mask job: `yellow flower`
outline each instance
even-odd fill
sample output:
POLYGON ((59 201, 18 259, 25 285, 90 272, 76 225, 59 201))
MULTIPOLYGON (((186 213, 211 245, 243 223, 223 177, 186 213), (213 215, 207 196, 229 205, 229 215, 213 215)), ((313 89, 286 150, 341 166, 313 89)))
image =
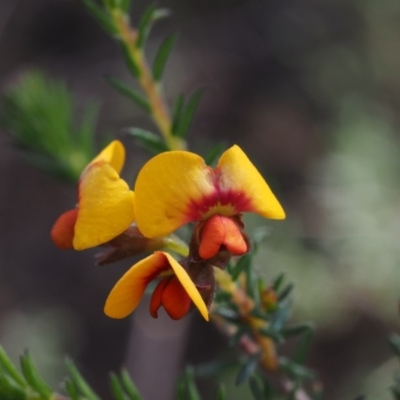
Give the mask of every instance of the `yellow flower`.
POLYGON ((208 321, 208 310, 197 288, 182 265, 177 262, 172 256, 165 252, 158 251, 140 261, 129 269, 116 284, 110 293, 107 299, 104 310, 106 315, 112 318, 124 318, 134 311, 138 305, 143 295, 148 284, 153 280, 158 278, 162 278, 153 293, 150 306, 150 312, 153 317, 157 319, 157 311, 162 305, 169 316, 173 319, 179 319, 186 315, 190 308, 192 300, 204 318, 208 321))
POLYGON ((223 153, 215 169, 207 166, 201 157, 193 153, 185 151, 172 151, 159 154, 147 162, 140 171, 135 186, 135 200, 136 224, 145 237, 154 237, 168 234, 190 222, 199 222, 197 231, 200 258, 207 259, 213 257, 222 246, 237 255, 246 253, 249 247, 247 239, 242 231, 241 212, 253 212, 267 218, 278 219, 285 219, 284 210, 259 172, 239 147, 235 145, 223 153))
POLYGON ((126 182, 118 176, 124 164, 125 158, 125 150, 121 142, 115 140, 108 145, 99 155, 92 160, 82 173, 78 185, 78 202, 77 207, 62 214, 57 220, 52 228, 51 235, 54 242, 60 248, 73 248, 77 250, 81 250, 100 245, 109 241, 124 232, 134 221, 134 194, 129 188, 126 182))

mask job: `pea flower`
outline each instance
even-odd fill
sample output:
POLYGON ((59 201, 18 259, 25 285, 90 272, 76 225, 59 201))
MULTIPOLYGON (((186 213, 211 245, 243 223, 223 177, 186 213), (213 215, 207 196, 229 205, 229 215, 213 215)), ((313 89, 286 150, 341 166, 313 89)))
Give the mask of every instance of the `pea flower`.
POLYGON ((185 151, 172 151, 159 154, 147 162, 140 171, 135 184, 135 201, 136 223, 143 235, 150 238, 168 234, 190 222, 197 222, 194 234, 199 255, 203 259, 210 259, 224 248, 234 255, 244 255, 249 249, 249 242, 243 230, 244 226, 240 216, 244 212, 254 212, 266 218, 285 219, 284 210, 261 175, 239 146, 235 145, 222 154, 215 169, 207 166, 201 157, 193 153, 185 151))
POLYGON ((143 295, 148 284, 155 279, 162 278, 153 293, 150 304, 150 314, 156 319, 158 310, 162 305, 170 317, 176 320, 185 316, 190 309, 192 301, 198 309, 203 317, 208 321, 208 312, 207 307, 198 290, 190 277, 182 265, 177 262, 171 255, 165 252, 158 251, 140 261, 129 269, 116 284, 108 296, 105 306, 104 311, 107 316, 114 318, 123 318, 133 312, 138 305, 143 295))
POLYGON ((97 156, 93 159, 81 174, 78 184, 78 202, 77 207, 62 214, 55 223, 51 232, 51 237, 57 246, 64 249, 72 247, 77 250, 81 250, 100 245, 110 241, 128 229, 134 220, 134 194, 129 188, 126 182, 118 176, 125 162, 125 149, 120 141, 114 140, 97 156))

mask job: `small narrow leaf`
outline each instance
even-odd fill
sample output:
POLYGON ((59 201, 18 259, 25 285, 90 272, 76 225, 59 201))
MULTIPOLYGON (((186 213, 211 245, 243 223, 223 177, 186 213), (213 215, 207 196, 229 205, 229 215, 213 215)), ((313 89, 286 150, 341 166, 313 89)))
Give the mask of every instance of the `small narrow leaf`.
POLYGON ((131 0, 120 0, 121 4, 121 9, 126 13, 128 13, 130 9, 131 4, 131 0))
POLYGON ((26 400, 26 395, 25 388, 21 388, 10 376, 4 374, 4 375, 0 373, 0 399, 5 400, 26 400))
POLYGON ((119 42, 122 53, 124 57, 126 63, 129 69, 134 77, 139 78, 141 74, 141 71, 135 62, 131 55, 130 50, 127 45, 123 42, 119 42))
POLYGON ((204 91, 200 89, 194 92, 188 101, 182 113, 182 116, 179 124, 179 128, 176 134, 176 136, 183 138, 187 136, 190 126, 194 118, 197 108, 202 96, 204 91))
POLYGON ((102 8, 97 5, 93 0, 83 0, 83 2, 86 7, 88 11, 97 21, 107 32, 111 34, 115 34, 116 33, 116 29, 112 21, 109 17, 106 12, 102 10, 102 8))
POLYGON ((49 398, 52 392, 50 387, 45 383, 39 375, 35 365, 31 356, 29 352, 25 352, 25 354, 21 356, 20 360, 21 364, 21 368, 24 375, 27 381, 39 394, 45 398, 49 398))
POLYGON ((243 271, 248 269, 251 263, 252 259, 252 255, 250 254, 246 254, 240 258, 234 267, 231 276, 233 281, 237 280, 240 275, 243 271))
POLYGON ((283 289, 281 293, 278 294, 278 298, 279 302, 281 302, 287 298, 293 289, 294 287, 294 285, 290 283, 283 289))
POLYGON ((149 103, 147 99, 142 95, 133 89, 131 88, 125 83, 114 77, 107 77, 108 82, 117 90, 122 94, 129 98, 133 101, 146 112, 150 112, 151 108, 149 103))
POLYGON ((221 143, 215 145, 207 154, 204 158, 207 165, 212 166, 214 166, 214 163, 215 165, 218 158, 219 158, 225 149, 225 145, 221 143))
POLYGON ((233 361, 217 361, 205 364, 199 365, 197 365, 194 369, 194 373, 196 377, 203 377, 214 376, 226 370, 226 369, 238 364, 238 363, 237 359, 233 361))
POLYGON ((281 273, 275 278, 272 284, 272 287, 275 292, 277 292, 280 288, 283 282, 285 275, 285 273, 281 273))
POLYGON ((79 397, 79 395, 76 387, 71 380, 67 380, 65 383, 65 389, 70 397, 71 397, 71 400, 80 400, 79 397))
POLYGON ((250 357, 248 359, 239 372, 236 378, 235 383, 237 385, 239 385, 249 378, 252 375, 256 368, 260 359, 262 356, 262 352, 258 352, 250 357))
POLYGON ((184 98, 182 94, 179 94, 176 99, 174 103, 173 109, 172 120, 172 126, 171 130, 172 134, 176 136, 179 130, 180 123, 182 115, 182 113, 184 102, 184 98))
POLYGON ((11 378, 19 385, 23 387, 28 387, 27 383, 23 377, 11 361, 4 350, 2 346, 0 346, 0 368, 5 372, 10 375, 11 378))
POLYGON ((136 47, 141 48, 144 46, 153 25, 157 20, 167 17, 171 14, 169 9, 163 8, 157 8, 154 6, 150 6, 145 12, 139 24, 138 32, 139 30, 138 38, 136 43, 136 47))
POLYGON ((186 369, 185 374, 183 378, 186 386, 187 392, 187 396, 188 394, 187 400, 201 400, 200 396, 197 389, 194 378, 194 373, 193 369, 189 367, 189 368, 186 369))
POLYGON ((310 349, 313 335, 313 331, 311 330, 307 330, 303 335, 296 349, 293 359, 296 363, 300 364, 304 364, 305 361, 310 349))
POLYGON ((222 384, 221 383, 217 390, 215 397, 215 400, 226 400, 227 398, 227 392, 225 386, 222 384))
POLYGON ((295 379, 304 379, 308 380, 316 378, 315 377, 315 373, 311 370, 290 360, 285 357, 281 357, 279 360, 279 366, 282 371, 285 372, 291 377, 295 379))
POLYGON ((257 278, 252 265, 252 255, 253 254, 249 253, 244 256, 241 258, 249 257, 249 260, 246 267, 246 287, 248 295, 253 299, 256 306, 258 307, 260 304, 260 293, 258 289, 257 280, 257 278))
POLYGON ((215 314, 219 315, 230 322, 236 324, 240 323, 239 322, 240 315, 236 311, 226 308, 216 308, 214 311, 215 314))
POLYGON ((158 82, 161 80, 165 67, 166 63, 171 52, 175 44, 177 37, 173 33, 166 38, 160 46, 156 55, 152 71, 154 80, 158 82))
POLYGON ((94 392, 78 370, 72 360, 68 359, 66 361, 66 365, 71 377, 71 379, 74 384, 80 391, 83 395, 87 397, 87 400, 100 400, 96 393, 94 392))
POLYGON ((257 379, 251 376, 249 379, 249 386, 254 399, 255 400, 265 400, 263 392, 261 388, 257 379))
POLYGON ((287 327, 283 328, 280 333, 286 338, 300 335, 310 331, 314 331, 314 326, 311 324, 304 323, 306 324, 301 324, 287 327))
POLYGON ((281 305, 279 309, 273 314, 269 328, 273 331, 279 332, 288 319, 289 317, 290 309, 287 303, 286 305, 281 305))
POLYGON ((270 328, 263 328, 258 331, 262 334, 262 335, 270 338, 274 340, 276 343, 281 344, 285 342, 285 340, 283 336, 279 333, 270 328))
POLYGON ((153 133, 139 128, 131 128, 127 130, 128 134, 136 138, 142 147, 146 148, 150 152, 154 154, 158 154, 165 151, 169 150, 167 146, 164 141, 160 137, 153 133))
POLYGON ((121 381, 126 393, 128 394, 130 400, 142 400, 142 398, 132 380, 131 379, 127 370, 123 369, 120 376, 121 381))
POLYGON ((111 373, 110 376, 110 382, 111 388, 114 398, 114 400, 125 400, 124 391, 122 387, 116 374, 115 373, 111 373))

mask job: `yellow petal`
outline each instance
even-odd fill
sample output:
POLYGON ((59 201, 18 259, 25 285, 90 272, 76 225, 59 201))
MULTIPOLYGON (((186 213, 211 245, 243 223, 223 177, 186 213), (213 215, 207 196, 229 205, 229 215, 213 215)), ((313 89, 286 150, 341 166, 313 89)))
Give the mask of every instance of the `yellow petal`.
POLYGON ((173 269, 176 276, 187 293, 200 312, 204 319, 208 321, 209 319, 207 307, 205 303, 198 290, 184 268, 170 255, 167 253, 163 253, 167 258, 172 269, 173 269))
POLYGON ((118 140, 114 140, 104 149, 89 163, 89 167, 95 163, 102 161, 108 164, 113 167, 118 174, 120 173, 123 167, 125 160, 125 149, 122 143, 118 140))
POLYGON ((106 301, 104 309, 105 314, 112 318, 120 319, 125 317, 132 313, 138 305, 148 284, 162 272, 171 268, 163 252, 157 252, 140 261, 129 269, 116 284, 110 293, 106 301))
POLYGON ((134 220, 134 196, 133 192, 129 190, 127 183, 119 177, 118 173, 108 164, 104 162, 100 162, 91 165, 81 179, 79 185, 79 202, 78 206, 79 210, 75 228, 75 234, 73 243, 75 250, 81 250, 99 245, 105 243, 114 238, 126 230, 134 220))
POLYGON ((201 213, 207 211, 209 207, 204 201, 204 197, 214 203, 218 198, 218 193, 213 182, 214 174, 212 169, 206 166, 203 159, 196 154, 184 151, 170 151, 155 156, 145 164, 139 173, 135 186, 135 202, 136 222, 140 231, 147 237, 153 237, 169 234, 190 221, 201 219, 201 213))
POLYGON ((252 212, 257 213, 264 217, 274 219, 285 219, 285 213, 282 207, 264 179, 242 150, 236 145, 235 145, 223 153, 218 162, 217 168, 220 172, 219 184, 221 204, 228 202, 235 206, 236 212, 252 212))

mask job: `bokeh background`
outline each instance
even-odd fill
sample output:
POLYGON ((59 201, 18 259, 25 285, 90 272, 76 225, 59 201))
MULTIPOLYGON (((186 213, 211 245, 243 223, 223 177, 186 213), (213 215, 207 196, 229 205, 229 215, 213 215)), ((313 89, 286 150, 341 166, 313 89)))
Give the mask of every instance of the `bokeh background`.
MULTIPOLYGON (((295 285, 292 321, 315 321, 317 329, 308 364, 319 372, 328 400, 352 399, 363 393, 374 399, 390 399, 388 388, 398 367, 387 346, 389 332, 399 330, 400 149, 399 144, 400 70, 400 2, 393 0, 165 0, 157 3, 173 10, 172 16, 156 25, 147 48, 150 59, 166 33, 179 32, 179 41, 167 68, 165 91, 170 103, 179 92, 188 93, 200 86, 207 88, 189 139, 192 149, 204 153, 216 141, 239 144, 265 175, 288 213, 286 222, 264 221, 253 215, 246 220, 250 229, 264 224, 272 232, 259 256, 259 272, 269 280, 284 270, 295 285)), ((29 347, 45 377, 56 387, 66 374, 62 361, 65 354, 72 356, 95 389, 107 399, 107 372, 126 364, 147 400, 172 400, 175 380, 187 364, 232 357, 232 351, 216 330, 193 315, 173 324, 167 318, 149 319, 145 303, 131 318, 121 321, 108 320, 102 313, 103 302, 115 281, 134 262, 129 260, 113 266, 95 267, 92 252, 62 252, 54 247, 48 233, 57 216, 76 202, 75 188, 29 165, 5 129, 0 128, 0 342, 15 359, 22 350, 29 347)), ((104 77, 110 74, 129 81, 129 75, 116 45, 91 18, 78 0, 0 0, 0 89, 5 92, 31 70, 40 70, 53 79, 60 79, 75 93, 79 110, 91 99, 101 104, 97 133, 100 141, 111 135, 120 138, 130 150, 125 178, 133 182, 139 167, 148 157, 122 130, 133 125, 153 129, 148 117, 109 86, 104 77)), ((229 386, 230 399, 246 399, 247 387, 233 388, 234 370, 222 377, 229 386)), ((136 22, 149 1, 134 0, 131 18, 136 22)), ((215 381, 202 381, 205 398, 215 389, 215 381)), ((291 352, 290 343, 282 352, 291 352)))

